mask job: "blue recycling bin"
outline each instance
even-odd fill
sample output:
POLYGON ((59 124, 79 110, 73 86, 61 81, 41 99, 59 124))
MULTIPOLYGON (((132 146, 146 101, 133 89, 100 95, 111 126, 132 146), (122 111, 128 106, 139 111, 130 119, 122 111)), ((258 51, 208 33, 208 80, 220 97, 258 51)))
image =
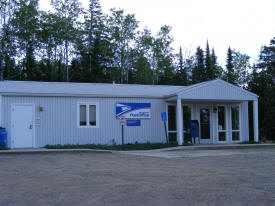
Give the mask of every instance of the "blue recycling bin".
POLYGON ((3 147, 7 147, 7 133, 5 128, 0 127, 0 146, 3 147))
POLYGON ((193 139, 195 144, 196 143, 196 139, 197 137, 200 144, 199 129, 199 124, 198 120, 189 120, 187 126, 188 128, 187 129, 189 138, 191 141, 192 143, 193 141, 192 142, 193 139))

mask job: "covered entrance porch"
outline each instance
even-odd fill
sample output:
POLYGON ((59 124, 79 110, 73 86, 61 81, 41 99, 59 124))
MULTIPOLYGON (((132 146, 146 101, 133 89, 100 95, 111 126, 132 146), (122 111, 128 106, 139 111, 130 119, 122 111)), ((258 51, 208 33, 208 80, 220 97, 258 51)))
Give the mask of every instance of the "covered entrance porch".
POLYGON ((198 120, 199 132, 200 143, 205 144, 224 144, 244 142, 250 140, 249 129, 248 106, 249 101, 253 101, 253 119, 254 141, 258 142, 258 97, 254 94, 235 86, 221 80, 217 80, 204 83, 202 85, 186 90, 179 91, 179 93, 170 96, 166 98, 168 120, 167 124, 169 141, 177 141, 180 146, 189 139, 188 138, 187 124, 189 120, 198 120))

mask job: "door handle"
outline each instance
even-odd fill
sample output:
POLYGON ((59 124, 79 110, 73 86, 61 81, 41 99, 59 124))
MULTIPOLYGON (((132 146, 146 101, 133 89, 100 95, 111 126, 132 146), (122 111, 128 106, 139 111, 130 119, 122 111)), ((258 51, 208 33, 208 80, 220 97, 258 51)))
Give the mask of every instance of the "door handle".
POLYGON ((29 127, 29 129, 33 129, 33 125, 31 124, 29 127))

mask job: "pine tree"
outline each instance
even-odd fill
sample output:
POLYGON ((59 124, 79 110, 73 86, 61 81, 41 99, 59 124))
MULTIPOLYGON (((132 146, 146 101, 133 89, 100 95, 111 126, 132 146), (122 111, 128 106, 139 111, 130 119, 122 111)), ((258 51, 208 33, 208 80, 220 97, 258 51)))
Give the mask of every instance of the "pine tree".
POLYGON ((211 57, 211 63, 212 67, 216 67, 217 65, 217 56, 216 56, 214 48, 212 48, 211 57))
POLYGON ((208 41, 207 40, 205 55, 205 62, 206 78, 207 80, 211 80, 214 79, 213 68, 211 63, 211 59, 209 45, 208 41))
POLYGON ((230 47, 229 46, 227 54, 226 67, 226 81, 230 83, 235 84, 235 77, 233 64, 233 60, 232 51, 230 47))
POLYGON ((180 47, 179 56, 179 70, 183 70, 184 69, 183 60, 182 47, 180 47))
POLYGON ((261 64, 261 56, 259 59, 259 64, 253 68, 253 72, 250 75, 249 80, 247 83, 247 89, 252 92, 258 95, 259 95, 258 102, 259 100, 259 127, 260 137, 264 137, 271 140, 275 141, 275 126, 274 128, 275 122, 275 85, 270 74, 269 73, 263 70, 256 71, 258 70, 255 67, 259 67, 261 64))
POLYGON ((272 40, 271 38, 270 44, 271 45, 262 47, 259 60, 259 64, 258 67, 262 69, 268 73, 268 74, 272 76, 272 77, 275 82, 275 38, 274 36, 272 40))
POLYGON ((222 67, 219 66, 217 62, 217 56, 216 56, 214 48, 212 48, 211 57, 211 63, 213 74, 212 72, 213 76, 212 76, 213 78, 211 79, 214 79, 221 78, 223 70, 222 67))
POLYGON ((206 75, 204 63, 204 57, 203 50, 199 47, 198 46, 196 53, 196 65, 194 69, 192 71, 192 81, 193 83, 197 83, 202 82, 207 80, 206 75))
POLYGON ((184 63, 182 51, 182 48, 180 47, 179 55, 178 56, 179 60, 178 67, 177 72, 176 70, 175 80, 174 84, 179 85, 188 85, 188 76, 186 70, 185 66, 184 68, 184 63))
POLYGON ((88 46, 89 66, 89 71, 92 72, 92 56, 96 55, 94 53, 94 51, 98 48, 95 48, 96 45, 94 44, 98 43, 99 40, 100 42, 100 29, 102 18, 102 10, 99 0, 90 0, 89 9, 89 16, 87 20, 89 25, 88 28, 88 46))

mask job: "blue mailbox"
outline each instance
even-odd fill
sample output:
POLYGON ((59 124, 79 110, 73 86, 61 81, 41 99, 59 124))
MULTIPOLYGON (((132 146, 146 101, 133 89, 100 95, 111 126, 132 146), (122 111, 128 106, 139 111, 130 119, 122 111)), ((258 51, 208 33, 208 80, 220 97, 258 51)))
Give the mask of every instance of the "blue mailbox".
POLYGON ((198 120, 189 120, 187 126, 187 131, 188 135, 192 142, 193 139, 195 144, 195 140, 197 137, 200 144, 199 128, 199 124, 198 120))
POLYGON ((0 146, 3 147, 7 147, 7 133, 5 128, 0 127, 0 146))

